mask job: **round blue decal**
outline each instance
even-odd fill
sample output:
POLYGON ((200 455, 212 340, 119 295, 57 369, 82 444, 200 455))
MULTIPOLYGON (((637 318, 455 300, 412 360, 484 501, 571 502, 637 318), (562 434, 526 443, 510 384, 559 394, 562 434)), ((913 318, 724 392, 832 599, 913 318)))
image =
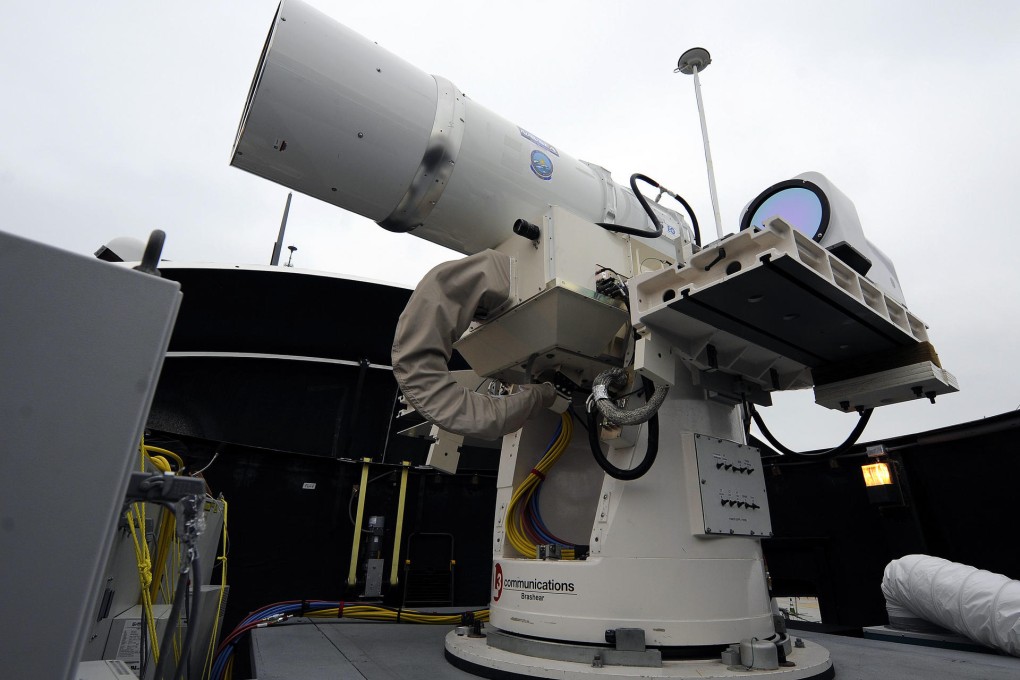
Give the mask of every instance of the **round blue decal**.
POLYGON ((550 180, 553 173, 553 165, 551 160, 547 154, 539 150, 533 150, 531 153, 531 169, 538 177, 544 180, 550 180))

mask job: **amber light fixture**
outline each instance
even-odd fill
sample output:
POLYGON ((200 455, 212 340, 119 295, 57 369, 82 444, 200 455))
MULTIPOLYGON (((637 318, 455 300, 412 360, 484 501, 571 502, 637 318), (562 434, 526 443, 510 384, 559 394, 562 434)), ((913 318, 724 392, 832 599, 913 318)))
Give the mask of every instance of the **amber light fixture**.
POLYGON ((876 462, 878 463, 867 464, 862 466, 862 471, 866 486, 871 487, 889 485, 893 484, 890 468, 888 462, 876 462))

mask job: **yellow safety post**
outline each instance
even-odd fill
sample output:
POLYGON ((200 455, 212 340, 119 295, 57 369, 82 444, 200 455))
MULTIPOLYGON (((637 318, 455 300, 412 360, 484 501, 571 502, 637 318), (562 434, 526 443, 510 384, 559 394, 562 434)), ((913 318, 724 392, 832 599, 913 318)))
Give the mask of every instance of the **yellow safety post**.
POLYGON ((390 585, 395 586, 399 583, 398 570, 399 556, 402 538, 402 532, 404 517, 407 483, 410 461, 402 461, 402 465, 395 533, 391 566, 390 585))
POLYGON ((367 492, 367 488, 370 458, 362 458, 363 464, 360 485, 358 491, 358 499, 350 564, 347 582, 348 586, 354 586, 357 582, 357 569, 364 511, 365 499, 367 492))

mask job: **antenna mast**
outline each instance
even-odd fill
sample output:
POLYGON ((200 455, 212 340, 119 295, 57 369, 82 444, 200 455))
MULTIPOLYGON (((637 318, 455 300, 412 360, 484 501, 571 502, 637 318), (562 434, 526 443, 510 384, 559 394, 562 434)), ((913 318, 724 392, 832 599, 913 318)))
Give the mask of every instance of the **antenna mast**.
POLYGON ((700 85, 699 72, 704 71, 711 62, 711 58, 709 53, 705 48, 695 47, 684 52, 678 61, 676 72, 693 75, 707 168, 709 186, 717 232, 717 237, 721 240, 723 236, 723 232, 714 174, 714 168, 711 155, 700 85))

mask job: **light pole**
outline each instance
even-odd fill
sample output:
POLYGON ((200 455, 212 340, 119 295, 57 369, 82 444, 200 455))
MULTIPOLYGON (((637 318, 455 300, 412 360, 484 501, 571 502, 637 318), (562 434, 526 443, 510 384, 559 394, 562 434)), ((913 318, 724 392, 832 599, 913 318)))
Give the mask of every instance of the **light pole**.
POLYGON ((717 231, 717 237, 721 240, 723 236, 723 232, 714 174, 714 169, 711 154, 699 79, 699 72, 704 71, 711 62, 711 58, 709 53, 705 48, 695 47, 684 52, 678 61, 676 72, 693 75, 707 168, 710 193, 717 231))

